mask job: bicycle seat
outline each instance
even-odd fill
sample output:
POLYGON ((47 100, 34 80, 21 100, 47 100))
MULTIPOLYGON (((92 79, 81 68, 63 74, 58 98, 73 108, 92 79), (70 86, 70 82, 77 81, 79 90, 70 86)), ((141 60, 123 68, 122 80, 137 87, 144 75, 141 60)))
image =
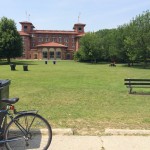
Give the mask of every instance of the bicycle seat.
POLYGON ((6 99, 1 99, 0 102, 3 102, 9 104, 14 104, 19 101, 19 98, 4 98, 6 99))

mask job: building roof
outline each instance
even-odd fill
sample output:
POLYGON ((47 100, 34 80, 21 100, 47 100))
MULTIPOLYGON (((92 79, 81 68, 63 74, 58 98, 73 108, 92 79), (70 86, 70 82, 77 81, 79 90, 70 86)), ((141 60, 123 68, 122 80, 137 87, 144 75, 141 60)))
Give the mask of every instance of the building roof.
POLYGON ((27 21, 22 21, 24 22, 18 22, 21 24, 28 24, 32 25, 33 28, 35 28, 33 24, 32 23, 27 21))
POLYGON ((81 26, 85 26, 87 24, 79 23, 75 23, 74 26, 77 25, 81 26))
POLYGON ((29 33, 45 34, 73 34, 75 35, 80 34, 74 31, 58 30, 34 30, 29 33))
POLYGON ((21 36, 29 36, 29 34, 25 32, 21 31, 18 31, 21 36))
POLYGON ((81 37, 85 35, 85 32, 84 34, 80 34, 75 37, 81 37))
POLYGON ((85 26, 87 24, 80 23, 75 23, 77 24, 74 24, 73 28, 74 30, 76 26, 85 26))
POLYGON ((42 44, 36 46, 39 47, 58 47, 56 48, 60 47, 58 48, 62 47, 67 48, 67 46, 65 46, 65 45, 53 42, 48 42, 50 43, 46 43, 42 44))
POLYGON ((22 21, 24 22, 19 22, 20 24, 24 24, 24 23, 28 24, 32 24, 33 23, 26 21, 22 21))

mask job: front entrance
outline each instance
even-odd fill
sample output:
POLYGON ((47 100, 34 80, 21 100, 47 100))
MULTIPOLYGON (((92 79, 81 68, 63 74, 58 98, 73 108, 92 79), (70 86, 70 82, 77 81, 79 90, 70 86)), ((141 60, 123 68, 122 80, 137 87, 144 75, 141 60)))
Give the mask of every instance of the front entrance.
MULTIPOLYGON (((39 53, 38 52, 38 57, 40 57, 42 59, 52 59, 50 60, 59 59, 66 59, 66 55, 65 53, 66 53, 68 46, 63 45, 58 43, 52 42, 48 42, 50 43, 44 43, 37 46, 39 48, 37 49, 39 53)), ((72 55, 69 55, 68 57, 67 55, 67 59, 71 59, 72 55)))
POLYGON ((54 48, 50 48, 49 50, 49 54, 50 54, 49 58, 53 60, 55 57, 55 49, 54 48))
MULTIPOLYGON (((55 48, 45 48, 39 49, 39 53, 37 56, 33 56, 35 57, 33 58, 38 57, 40 56, 41 59, 47 59, 50 60, 48 59, 52 60, 59 59, 57 60, 66 59, 66 55, 65 57, 66 50, 63 48, 57 48, 53 47, 55 48), (42 53, 40 53, 41 50, 42 53)), ((69 53, 68 59, 71 59, 69 58, 71 57, 69 53)))
POLYGON ((54 59, 54 51, 52 52, 51 50, 50 55, 50 59, 54 59))

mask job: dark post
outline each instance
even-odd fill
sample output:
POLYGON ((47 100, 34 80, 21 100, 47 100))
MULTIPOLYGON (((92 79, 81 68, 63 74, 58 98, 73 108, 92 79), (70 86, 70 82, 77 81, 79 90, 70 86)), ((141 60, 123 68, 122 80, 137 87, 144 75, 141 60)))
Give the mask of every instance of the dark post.
POLYGON ((23 65, 23 69, 24 71, 28 71, 28 65, 23 65))
POLYGON ((14 71, 16 66, 15 64, 10 64, 11 70, 14 71))
POLYGON ((56 64, 56 60, 55 61, 54 59, 53 64, 56 64))

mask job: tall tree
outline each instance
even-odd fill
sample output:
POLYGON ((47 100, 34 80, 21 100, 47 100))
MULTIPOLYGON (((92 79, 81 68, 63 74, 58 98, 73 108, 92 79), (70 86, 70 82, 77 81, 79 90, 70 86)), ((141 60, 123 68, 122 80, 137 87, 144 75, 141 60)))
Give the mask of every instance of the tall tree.
POLYGON ((145 12, 141 15, 137 16, 133 22, 136 24, 137 31, 136 35, 137 34, 136 38, 139 50, 139 54, 141 58, 144 62, 146 66, 147 62, 147 60, 150 59, 150 12, 148 11, 145 12))
POLYGON ((22 39, 17 30, 15 22, 11 19, 5 18, 7 17, 2 17, 0 21, 0 58, 6 58, 8 62, 9 63, 10 63, 10 59, 13 58, 20 57, 22 55, 23 47, 22 43, 22 39))
POLYGON ((89 61, 94 62, 92 61, 96 62, 100 59, 101 55, 101 49, 100 42, 97 35, 94 33, 90 32, 88 33, 83 37, 82 37, 80 41, 80 46, 81 44, 79 51, 76 55, 76 57, 79 56, 81 56, 79 57, 83 59, 81 60, 89 61))
POLYGON ((128 66, 131 66, 131 63, 133 67, 133 64, 136 60, 138 58, 138 54, 137 41, 136 39, 137 35, 136 37, 137 29, 134 23, 134 22, 131 21, 130 24, 127 24, 124 29, 124 31, 126 34, 125 33, 124 44, 124 49, 126 56, 128 64, 128 66))

